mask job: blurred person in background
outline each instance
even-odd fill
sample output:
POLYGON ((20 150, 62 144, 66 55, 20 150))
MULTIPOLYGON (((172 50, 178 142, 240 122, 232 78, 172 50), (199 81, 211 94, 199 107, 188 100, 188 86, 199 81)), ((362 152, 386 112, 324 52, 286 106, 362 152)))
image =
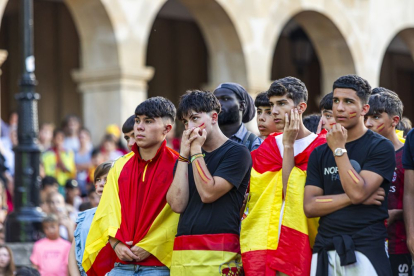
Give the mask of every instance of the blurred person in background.
POLYGON ((407 138, 406 137, 408 133, 412 128, 412 122, 406 117, 402 117, 401 121, 400 122, 397 126, 396 129, 403 132, 402 133, 403 138, 407 138))
POLYGON ((4 244, 0 244, 0 276, 13 276, 15 273, 15 267, 13 255, 11 250, 8 246, 4 244))
POLYGON ((65 150, 70 150, 74 152, 78 151, 80 146, 79 136, 79 132, 81 127, 81 123, 79 118, 77 116, 73 115, 68 115, 64 121, 62 126, 64 131, 65 136, 64 141, 64 146, 65 150))
POLYGON ((91 166, 88 172, 87 182, 86 187, 89 192, 94 185, 93 181, 94 179, 94 173, 96 168, 105 161, 104 158, 104 157, 99 148, 95 148, 92 152, 91 157, 91 166))
POLYGON ((1 138, 2 148, 3 154, 5 158, 6 162, 6 166, 11 175, 14 176, 15 155, 13 148, 18 145, 17 130, 17 125, 12 125, 9 130, 9 135, 6 137, 1 138))
POLYGON ((59 185, 55 177, 49 176, 47 176, 42 179, 41 185, 40 196, 40 206, 43 211, 47 213, 49 212, 47 202, 46 203, 48 194, 55 192, 58 192, 58 189, 59 185))
POLYGON ((120 151, 124 154, 128 153, 128 151, 121 139, 121 131, 118 125, 112 124, 110 125, 108 125, 106 129, 106 134, 112 135, 114 138, 116 146, 116 149, 120 151))
POLYGON ((103 139, 101 146, 101 152, 103 156, 105 161, 114 160, 115 160, 124 155, 124 153, 118 150, 116 142, 117 142, 115 136, 111 134, 106 134, 103 139))
POLYGON ((54 125, 50 123, 43 123, 40 128, 39 131, 38 137, 39 143, 39 147, 42 152, 43 152, 51 148, 52 146, 52 142, 54 129, 54 125))
POLYGON ((88 173, 92 165, 91 162, 92 156, 91 141, 90 132, 86 128, 82 128, 79 133, 80 148, 75 154, 75 161, 77 172, 77 179, 82 196, 86 196, 87 192, 87 183, 88 173))
POLYGON ((181 140, 180 138, 176 136, 176 127, 175 123, 174 123, 172 128, 170 132, 167 134, 166 138, 167 142, 167 146, 176 151, 179 152, 180 148, 181 140))
POLYGON ((45 175, 52 176, 56 178, 59 184, 59 191, 64 195, 64 190, 63 188, 67 180, 76 177, 76 169, 74 155, 73 151, 69 150, 65 150, 64 145, 64 133, 62 130, 56 129, 53 135, 53 147, 47 151, 42 154, 41 159, 44 170, 45 175))
POLYGON ((57 275, 61 276, 68 275, 68 259, 71 243, 59 237, 59 224, 58 219, 54 214, 46 216, 43 221, 42 224, 43 231, 46 237, 34 243, 32 254, 30 258, 34 268, 38 269, 42 276, 53 276, 57 275))
POLYGON ((9 137, 10 127, 15 126, 17 127, 18 121, 18 115, 17 111, 11 111, 9 114, 8 119, 8 123, 6 123, 3 121, 1 121, 1 137, 9 137))
POLYGON ((47 200, 48 210, 49 214, 53 214, 57 216, 59 224, 59 235, 64 239, 69 241, 73 241, 73 234, 75 225, 73 220, 69 217, 69 213, 66 207, 65 202, 63 196, 57 192, 53 192, 48 195, 47 200))
MULTIPOLYGON (((94 216, 96 211, 97 203, 95 208, 87 210, 83 212, 79 213, 76 222, 77 226, 74 235, 74 239, 72 243, 71 250, 69 256, 69 271, 71 276, 80 275, 85 276, 86 274, 82 266, 83 253, 85 249, 85 244, 88 233, 94 216)), ((103 191, 104 185, 106 184, 107 176, 112 165, 112 162, 106 162, 99 165, 95 171, 94 178, 94 182, 96 190, 95 195, 97 195, 98 203, 103 191)), ((109 267, 108 270, 109 271, 112 267, 109 267)), ((110 247, 109 250, 113 250, 110 247)), ((112 264, 115 262, 111 262, 112 264)))
POLYGON ((73 220, 76 220, 77 215, 79 211, 79 206, 81 205, 82 201, 81 197, 80 196, 80 191, 78 182, 74 179, 70 179, 66 181, 65 188, 65 196, 66 194, 65 200, 70 216, 73 220))

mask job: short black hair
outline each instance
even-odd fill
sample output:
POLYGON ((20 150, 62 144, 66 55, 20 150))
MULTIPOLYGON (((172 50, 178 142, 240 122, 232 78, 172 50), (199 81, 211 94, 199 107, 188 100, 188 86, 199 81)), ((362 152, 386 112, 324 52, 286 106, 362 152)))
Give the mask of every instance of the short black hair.
POLYGON ((287 95, 288 98, 292 99, 295 105, 299 104, 301 102, 307 102, 308 98, 308 91, 304 83, 300 80, 294 77, 290 76, 273 81, 267 93, 268 98, 275 96, 282 96, 287 95))
POLYGON ((176 114, 176 109, 173 103, 169 100, 160 96, 152 97, 146 100, 137 106, 135 112, 135 116, 145 115, 151 118, 167 118, 174 122, 176 114))
POLYGON ((122 132, 125 134, 130 132, 134 129, 135 119, 135 115, 130 116, 127 120, 126 120, 122 126, 122 132))
POLYGON ((319 104, 319 109, 320 111, 325 110, 332 110, 333 100, 333 92, 329 92, 331 93, 326 94, 321 100, 319 104))
POLYGON ((366 116, 372 116, 376 114, 380 114, 384 112, 388 114, 389 116, 393 116, 398 115, 402 120, 403 106, 401 101, 396 93, 381 92, 373 95, 369 98, 369 102, 370 108, 366 116))
POLYGON ((347 88, 356 91, 357 96, 359 97, 362 103, 363 104, 367 104, 371 95, 371 87, 367 80, 363 79, 363 78, 356 75, 347 75, 339 77, 334 83, 333 86, 333 91, 337 88, 347 88))
POLYGON ((373 88, 371 94, 371 96, 377 94, 381 93, 382 92, 387 92, 391 93, 396 94, 396 93, 386 88, 382 87, 375 87, 377 88, 373 88))
POLYGON ((303 123, 306 128, 312 132, 315 133, 317 132, 317 130, 321 117, 321 115, 319 114, 310 114, 312 115, 308 115, 304 117, 303 118, 303 123))
POLYGON ((256 107, 263 106, 269 106, 270 108, 270 104, 269 99, 267 95, 267 91, 259 93, 256 97, 255 102, 254 102, 256 107))
POLYGON ((208 91, 196 90, 188 90, 185 94, 181 96, 179 105, 178 107, 177 116, 179 120, 183 120, 184 117, 188 115, 190 111, 194 111, 198 113, 204 112, 208 113, 214 110, 218 113, 222 112, 221 111, 221 106, 219 101, 212 92, 208 91))
POLYGON ((51 176, 46 176, 42 179, 41 184, 42 189, 44 189, 48 186, 58 186, 58 182, 56 178, 51 176))
POLYGON ((61 134, 65 136, 65 132, 61 129, 60 128, 56 128, 53 132, 53 138, 57 138, 55 137, 59 134, 61 134))

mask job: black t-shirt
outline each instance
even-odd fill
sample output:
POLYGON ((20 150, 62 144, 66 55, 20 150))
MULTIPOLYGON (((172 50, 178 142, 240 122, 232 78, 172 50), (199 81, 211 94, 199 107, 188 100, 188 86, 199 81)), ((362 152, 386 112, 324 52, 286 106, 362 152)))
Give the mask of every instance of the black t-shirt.
MULTIPOLYGON (((362 137, 345 145, 349 159, 353 167, 358 173, 363 170, 370 171, 381 175, 384 179, 381 186, 385 191, 387 195, 393 176, 395 165, 395 152, 392 143, 387 139, 380 135, 368 130, 362 137)), ((387 198, 386 197, 381 206, 371 205, 351 205, 329 214, 320 218, 318 233, 326 237, 332 237, 341 234, 352 234, 370 225, 383 221, 388 218, 387 198)), ((328 147, 328 143, 318 147, 311 153, 308 164, 306 185, 311 185, 319 187, 324 190, 324 195, 332 195, 345 193, 340 181, 338 170, 332 150, 328 147)))
POLYGON ((239 234, 240 218, 240 211, 250 177, 250 173, 252 165, 252 161, 249 150, 244 146, 228 139, 222 146, 210 153, 202 151, 205 155, 204 159, 211 175, 220 177, 231 183, 234 187, 227 193, 212 203, 203 203, 195 185, 192 166, 190 163, 188 168, 189 190, 189 200, 186 209, 180 216, 177 233, 177 236, 186 235, 211 234, 228 233, 239 234))
POLYGON ((404 146, 403 156, 402 158, 403 168, 409 170, 414 170, 414 130, 412 130, 408 133, 404 146))

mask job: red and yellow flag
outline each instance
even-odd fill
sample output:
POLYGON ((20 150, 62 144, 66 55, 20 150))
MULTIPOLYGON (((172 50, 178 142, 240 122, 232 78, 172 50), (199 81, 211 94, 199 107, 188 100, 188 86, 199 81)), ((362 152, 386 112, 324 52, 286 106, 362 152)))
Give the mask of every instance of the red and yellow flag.
POLYGON ((104 275, 112 269, 117 258, 108 242, 109 237, 114 237, 124 243, 131 241, 136 245, 152 254, 149 258, 137 264, 144 265, 164 265, 170 267, 174 240, 178 223, 179 215, 173 212, 166 201, 166 194, 173 179, 173 171, 178 155, 175 151, 169 149, 164 141, 153 159, 147 161, 140 158, 138 148, 135 144, 132 152, 120 158, 115 162, 108 175, 102 198, 93 219, 86 242, 82 265, 88 275, 104 275))
POLYGON ((305 186, 307 165, 310 154, 314 148, 325 143, 326 131, 322 131, 314 141, 301 153, 295 157, 295 166, 292 170, 287 185, 286 197, 283 199, 282 168, 283 161, 275 139, 280 133, 270 135, 257 150, 252 152, 253 166, 251 174, 249 198, 246 208, 248 208, 248 214, 242 222, 241 235, 241 248, 244 271, 248 275, 275 275, 276 271, 282 272, 288 275, 309 275, 312 253, 311 249, 317 232, 318 219, 307 219, 303 210, 304 186, 305 186))
POLYGON ((240 251, 239 235, 227 233, 229 234, 214 234, 192 235, 185 235, 176 237, 174 244, 174 250, 170 275, 175 276, 213 275, 223 275, 242 276, 242 269, 240 251))

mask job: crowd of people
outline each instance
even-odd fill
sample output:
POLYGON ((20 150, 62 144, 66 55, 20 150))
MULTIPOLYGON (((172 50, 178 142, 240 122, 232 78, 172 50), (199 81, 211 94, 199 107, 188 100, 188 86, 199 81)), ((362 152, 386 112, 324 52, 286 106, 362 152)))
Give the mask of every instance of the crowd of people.
MULTIPOLYGON (((403 104, 396 93, 381 87, 372 89, 366 80, 356 75, 338 77, 331 91, 320 100, 319 113, 303 116, 307 108, 308 92, 304 83, 297 78, 288 77, 273 81, 268 90, 258 94, 254 100, 240 84, 223 82, 213 91, 189 90, 180 99, 178 107, 163 97, 150 98, 141 103, 121 127, 109 125, 99 147, 93 148, 89 131, 81 126, 79 118, 69 115, 60 130, 49 124, 43 124, 38 132, 41 150, 41 208, 47 214, 42 224, 45 237, 35 243, 30 261, 42 275, 236 275, 413 275, 414 235, 414 131, 410 132, 411 122, 403 116, 403 104), (185 126, 180 139, 175 138, 175 119, 185 126), (244 124, 256 118, 258 132, 248 130, 244 124)), ((1 222, 12 209, 13 187, 12 147, 16 144, 17 114, 12 114, 5 125, 0 149, 2 206, 1 222)), ((13 275, 15 269, 11 251, 0 244, 0 275, 13 275)))

